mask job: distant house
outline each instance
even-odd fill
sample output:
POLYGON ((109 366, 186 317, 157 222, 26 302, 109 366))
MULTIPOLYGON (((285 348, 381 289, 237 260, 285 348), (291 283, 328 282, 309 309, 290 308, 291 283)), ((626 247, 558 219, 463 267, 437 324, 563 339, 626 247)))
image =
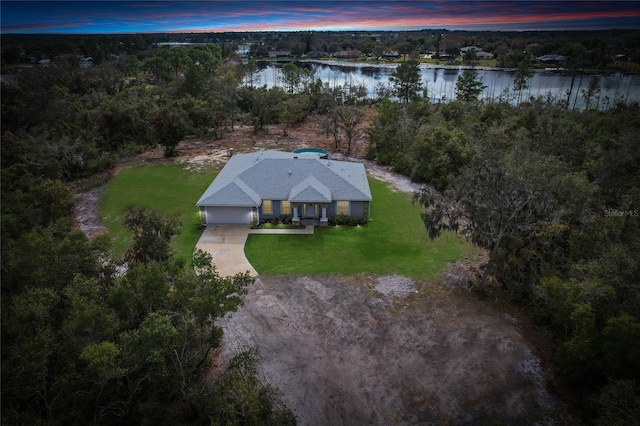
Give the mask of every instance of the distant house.
POLYGON ((287 50, 272 50, 274 51, 269 51, 268 54, 269 58, 275 58, 290 57, 291 55, 291 51, 287 50))
POLYGON ((382 53, 385 58, 398 58, 401 56, 399 52, 397 51, 387 51, 382 53))
POLYGON ((480 52, 476 52, 476 58, 481 59, 489 60, 494 58, 494 54, 482 51, 478 51, 480 52))
POLYGON ((354 49, 348 49, 350 50, 345 50, 337 52, 333 55, 337 58, 346 59, 353 59, 357 58, 362 55, 361 51, 354 49))
POLYGON ((311 51, 306 54, 306 56, 312 58, 324 58, 329 57, 329 53, 324 51, 311 51))
POLYGON ((476 46, 466 46, 460 49, 460 50, 463 57, 465 53, 470 52, 475 52, 476 58, 479 59, 492 59, 494 58, 494 54, 483 51, 480 47, 476 46))
POLYGON ((549 55, 544 55, 536 58, 536 62, 546 65, 555 65, 562 64, 566 62, 566 57, 562 55, 554 54, 547 54, 549 55))
POLYGON ((269 150, 232 156, 229 161, 196 203, 199 208, 203 225, 238 224, 249 225, 253 222, 259 223, 265 219, 282 215, 291 215, 293 223, 311 221, 325 227, 328 223, 328 218, 334 215, 369 216, 371 198, 371 193, 363 164, 323 159, 313 155, 282 152, 269 150))
POLYGON ((480 47, 476 46, 467 46, 460 49, 462 53, 466 53, 468 51, 473 50, 477 52, 481 52, 482 50, 480 47))

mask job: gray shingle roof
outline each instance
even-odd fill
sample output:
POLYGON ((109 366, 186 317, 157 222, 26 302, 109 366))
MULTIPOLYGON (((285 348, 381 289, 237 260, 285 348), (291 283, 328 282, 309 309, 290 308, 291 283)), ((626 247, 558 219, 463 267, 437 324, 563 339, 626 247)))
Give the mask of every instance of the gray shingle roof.
POLYGON ((363 164, 322 159, 315 156, 275 151, 260 151, 255 153, 234 155, 229 161, 207 189, 196 204, 198 206, 259 206, 262 200, 286 200, 304 202, 329 202, 333 200, 371 201, 371 194, 363 164))
POLYGON ((327 203, 332 201, 331 194, 331 190, 316 179, 310 175, 291 189, 289 196, 289 200, 295 202, 310 202, 327 203))

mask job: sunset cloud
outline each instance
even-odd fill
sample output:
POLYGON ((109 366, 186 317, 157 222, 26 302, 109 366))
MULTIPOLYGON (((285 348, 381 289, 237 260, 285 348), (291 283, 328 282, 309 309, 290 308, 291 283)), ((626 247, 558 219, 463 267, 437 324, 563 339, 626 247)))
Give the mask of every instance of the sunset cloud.
POLYGON ((180 1, 4 1, 0 3, 2 33, 95 33, 256 31, 317 30, 387 30, 433 28, 488 30, 515 30, 640 28, 640 2, 618 1, 357 1, 180 1))

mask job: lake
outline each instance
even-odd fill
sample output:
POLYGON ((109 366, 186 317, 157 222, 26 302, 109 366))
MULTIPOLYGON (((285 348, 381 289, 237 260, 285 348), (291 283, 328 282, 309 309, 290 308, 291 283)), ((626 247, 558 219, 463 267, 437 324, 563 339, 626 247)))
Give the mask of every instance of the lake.
MULTIPOLYGON (((332 87, 354 84, 365 85, 369 98, 377 98, 376 89, 381 84, 388 85, 390 77, 398 64, 380 64, 358 63, 348 64, 343 62, 321 61, 295 61, 297 65, 311 70, 315 76, 332 87)), ((522 100, 548 96, 556 102, 566 102, 570 93, 569 103, 572 108, 584 108, 585 100, 583 92, 587 90, 592 75, 579 75, 574 78, 566 73, 549 70, 538 70, 534 74, 527 89, 522 92, 522 100)), ((601 109, 608 109, 618 102, 627 103, 640 103, 640 75, 616 73, 607 75, 596 75, 601 91, 593 97, 601 109)), ((433 102, 448 102, 455 99, 455 90, 457 78, 464 72, 464 67, 456 66, 436 66, 429 64, 420 64, 423 84, 427 87, 428 95, 433 102)), ((513 89, 514 71, 479 67, 478 74, 486 87, 480 97, 486 101, 497 101, 501 99, 513 103, 518 95, 513 89)), ((266 63, 261 64, 256 83, 267 87, 282 86, 280 64, 266 63)))

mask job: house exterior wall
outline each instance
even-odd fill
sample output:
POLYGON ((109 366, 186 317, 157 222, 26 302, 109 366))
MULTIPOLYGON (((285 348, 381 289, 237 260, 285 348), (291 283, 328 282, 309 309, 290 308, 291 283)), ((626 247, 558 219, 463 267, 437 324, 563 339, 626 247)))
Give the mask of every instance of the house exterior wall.
MULTIPOLYGON (((262 204, 259 208, 259 211, 260 217, 264 219, 268 218, 275 217, 282 215, 282 200, 271 200, 272 202, 272 213, 270 214, 264 213, 262 204)), ((287 213, 283 213, 291 215, 293 213, 289 212, 287 213)))
MULTIPOLYGON (((258 209, 258 213, 260 220, 264 220, 284 214, 292 215, 293 211, 286 213, 282 213, 282 200, 272 200, 272 213, 265 213, 262 204, 258 209)), ((350 211, 349 215, 354 216, 369 216, 369 201, 350 201, 350 211)), ((326 205, 327 210, 326 212, 327 218, 337 214, 337 202, 333 200, 330 204, 326 205)), ((301 217, 303 214, 304 203, 298 205, 298 212, 301 217)), ((318 216, 321 216, 321 207, 325 204, 318 203, 318 216)))
MULTIPOLYGON (((369 216, 369 201, 350 201, 350 216, 369 216)), ((327 216, 329 217, 337 214, 337 205, 336 201, 334 201, 328 205, 327 212, 327 216)))
POLYGON ((350 215, 353 216, 360 216, 364 215, 364 203, 366 202, 358 201, 352 201, 350 204, 350 215))

